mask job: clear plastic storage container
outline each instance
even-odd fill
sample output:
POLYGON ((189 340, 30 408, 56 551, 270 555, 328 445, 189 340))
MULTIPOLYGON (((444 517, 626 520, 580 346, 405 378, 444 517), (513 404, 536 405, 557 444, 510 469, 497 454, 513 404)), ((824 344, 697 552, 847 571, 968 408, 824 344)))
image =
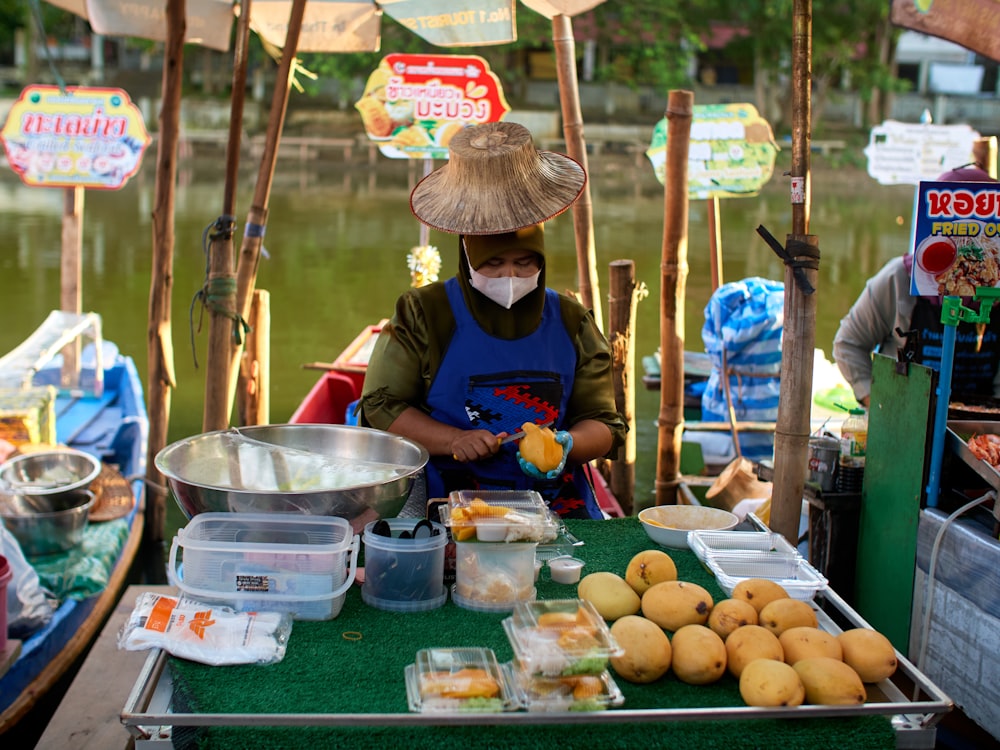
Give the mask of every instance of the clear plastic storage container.
POLYGON ((203 513, 194 517, 173 539, 169 555, 168 578, 183 594, 200 601, 223 604, 239 611, 291 612, 297 620, 323 620, 335 618, 340 612, 347 591, 355 580, 359 541, 346 520, 337 517, 284 514, 203 513))
POLYGON ((456 542, 469 541, 492 542, 527 542, 546 543, 556 539, 559 529, 558 521, 552 517, 544 500, 539 493, 532 491, 475 491, 464 490, 452 492, 449 496, 448 507, 441 510, 443 523, 451 529, 452 537, 456 542))

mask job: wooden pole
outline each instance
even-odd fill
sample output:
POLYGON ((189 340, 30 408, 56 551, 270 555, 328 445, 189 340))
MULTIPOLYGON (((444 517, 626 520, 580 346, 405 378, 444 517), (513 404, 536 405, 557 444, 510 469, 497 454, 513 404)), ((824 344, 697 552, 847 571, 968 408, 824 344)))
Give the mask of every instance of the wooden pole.
POLYGON ((149 420, 149 435, 146 462, 146 507, 144 537, 148 542, 161 543, 165 533, 167 492, 162 474, 155 467, 155 457, 167 442, 172 389, 176 387, 171 330, 171 301, 173 282, 174 210, 183 68, 183 50, 186 27, 186 0, 168 0, 166 7, 166 36, 162 77, 162 100, 159 129, 154 206, 152 214, 152 262, 147 333, 147 408, 149 420))
POLYGON ((269 370, 270 348, 270 298, 267 290, 255 290, 248 320, 250 331, 247 336, 246 348, 241 359, 240 387, 237 391, 237 405, 241 425, 269 424, 269 401, 270 383, 269 370))
POLYGON ((249 36, 250 0, 243 0, 234 61, 231 109, 227 146, 223 210, 212 231, 209 249, 209 274, 204 302, 210 312, 210 328, 207 352, 205 398, 203 410, 203 431, 226 429, 229 425, 232 408, 230 384, 235 382, 236 363, 232 361, 230 354, 235 342, 243 342, 242 322, 247 316, 238 313, 236 280, 233 257, 233 233, 235 225, 235 197, 246 83, 249 36))
MULTIPOLYGON (((85 189, 80 186, 64 188, 64 207, 62 219, 61 250, 61 281, 60 304, 63 311, 78 314, 82 312, 82 257, 83 217, 85 194, 85 189)), ((79 338, 62 349, 63 361, 61 372, 61 387, 69 387, 75 384, 78 371, 81 348, 79 338)))
POLYGON ((977 138, 973 144, 973 155, 976 166, 982 169, 995 179, 997 178, 997 146, 998 140, 996 136, 990 136, 977 138))
MULTIPOLYGON (((287 33, 277 74, 263 150, 252 204, 248 213, 247 222, 239 254, 237 269, 236 308, 242 318, 246 319, 249 314, 267 219, 269 199, 292 80, 293 66, 296 56, 305 8, 307 0, 293 0, 287 33)), ((232 404, 236 388, 237 365, 241 356, 242 345, 232 340, 228 348, 229 366, 226 371, 232 378, 227 384, 227 404, 232 404)))
POLYGON ((721 237, 720 203, 718 196, 712 196, 707 202, 708 227, 710 250, 710 257, 712 292, 716 291, 723 284, 722 235, 721 237))
POLYGON ((680 455, 683 420, 684 303, 686 294, 688 219, 688 157, 694 97, 691 91, 674 90, 669 93, 666 114, 668 129, 664 199, 664 228, 661 269, 660 316, 661 386, 658 425, 658 450, 655 488, 657 505, 677 504, 677 489, 680 482, 680 455))
MULTIPOLYGON (((584 134, 576 69, 575 46, 571 17, 566 15, 555 15, 552 19, 552 33, 556 56, 557 74, 563 124, 563 131, 568 155, 580 163, 589 175, 589 169, 584 134)), ((593 215, 589 179, 580 197, 571 209, 573 218, 577 252, 578 282, 581 302, 593 311, 597 325, 603 330, 603 315, 596 264, 596 254, 593 227, 593 215)))
POLYGON ((803 267, 805 279, 815 290, 818 273, 818 238, 808 235, 810 194, 811 100, 811 0, 794 0, 792 48, 792 154, 791 177, 792 231, 785 246, 792 262, 786 262, 782 350, 781 387, 775 434, 775 458, 770 527, 794 544, 798 538, 805 477, 807 471, 815 333, 816 298, 814 293, 799 286, 794 277, 792 264, 815 261, 815 265, 803 267))
POLYGON ((635 402, 635 325, 637 304, 641 294, 635 279, 635 263, 631 260, 615 260, 609 266, 609 341, 612 353, 612 367, 616 407, 623 416, 629 427, 623 455, 611 463, 610 482, 611 489, 627 516, 634 513, 636 446, 635 402))

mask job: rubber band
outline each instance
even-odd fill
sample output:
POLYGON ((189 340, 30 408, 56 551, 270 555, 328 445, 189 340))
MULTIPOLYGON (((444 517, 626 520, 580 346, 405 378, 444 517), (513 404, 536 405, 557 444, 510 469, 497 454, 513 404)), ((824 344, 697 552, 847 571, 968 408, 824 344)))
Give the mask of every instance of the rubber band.
POLYGON ((359 631, 346 631, 342 633, 342 637, 346 640, 351 641, 359 641, 363 639, 363 634, 359 631))

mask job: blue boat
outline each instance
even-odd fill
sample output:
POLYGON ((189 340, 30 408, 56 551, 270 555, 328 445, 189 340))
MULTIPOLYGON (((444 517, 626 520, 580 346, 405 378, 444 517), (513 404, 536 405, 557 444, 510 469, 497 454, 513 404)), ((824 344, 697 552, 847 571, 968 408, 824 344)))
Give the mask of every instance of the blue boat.
MULTIPOLYGON (((119 599, 143 535, 143 489, 149 428, 141 381, 132 358, 117 352, 113 344, 101 340, 99 317, 92 313, 82 315, 54 312, 24 343, 0 359, 0 385, 8 394, 12 385, 21 389, 54 393, 55 442, 92 454, 102 461, 102 472, 90 487, 98 496, 80 549, 87 549, 89 535, 98 533, 101 544, 113 537, 115 543, 104 548, 107 584, 93 593, 74 591, 61 600, 49 622, 9 648, 7 661, 0 665, 0 736, 15 725, 44 697, 87 649, 119 599), (88 335, 93 339, 80 358, 79 377, 73 388, 60 387, 62 369, 60 351, 69 343, 88 335)), ((32 567, 42 569, 47 558, 31 559, 32 567)))

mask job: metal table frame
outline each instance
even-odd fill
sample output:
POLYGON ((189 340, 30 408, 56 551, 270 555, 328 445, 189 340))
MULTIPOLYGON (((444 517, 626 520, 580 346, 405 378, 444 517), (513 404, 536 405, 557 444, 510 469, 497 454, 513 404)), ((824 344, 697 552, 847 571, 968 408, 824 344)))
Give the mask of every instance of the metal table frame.
MULTIPOLYGON (((592 712, 418 713, 373 714, 369 713, 342 713, 304 714, 300 713, 256 714, 179 713, 172 710, 172 686, 167 653, 154 649, 147 658, 121 713, 122 722, 135 739, 137 748, 170 745, 173 726, 260 727, 265 726, 314 727, 347 726, 419 726, 574 724, 578 725, 645 722, 747 720, 783 718, 813 718, 880 714, 890 716, 897 738, 897 747, 933 749, 936 736, 936 724, 953 706, 953 702, 908 660, 897 652, 898 669, 892 678, 867 687, 870 694, 877 690, 884 699, 867 702, 860 706, 830 706, 808 705, 780 708, 753 707, 658 709, 629 710, 621 708, 592 712), (914 699, 907 698, 904 692, 906 680, 914 687, 914 699)), ((828 588, 819 593, 852 627, 871 627, 834 591, 828 588)), ((820 608, 817 613, 821 628, 837 634, 842 629, 820 608)))

